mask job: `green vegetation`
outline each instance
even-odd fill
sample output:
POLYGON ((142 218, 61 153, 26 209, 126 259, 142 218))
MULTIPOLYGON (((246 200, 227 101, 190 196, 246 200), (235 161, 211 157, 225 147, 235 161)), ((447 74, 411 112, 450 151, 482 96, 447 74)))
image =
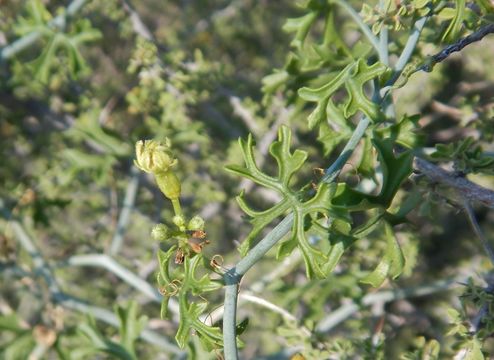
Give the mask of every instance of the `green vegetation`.
POLYGON ((494 357, 492 304, 494 293, 492 233, 494 229, 494 71, 491 66, 494 49, 494 7, 490 1, 388 0, 361 2, 351 0, 159 2, 73 0, 69 5, 57 0, 13 0, 0 8, 0 290, 0 357, 7 359, 75 359, 98 358, 137 359, 434 359, 451 358, 477 360, 494 357))

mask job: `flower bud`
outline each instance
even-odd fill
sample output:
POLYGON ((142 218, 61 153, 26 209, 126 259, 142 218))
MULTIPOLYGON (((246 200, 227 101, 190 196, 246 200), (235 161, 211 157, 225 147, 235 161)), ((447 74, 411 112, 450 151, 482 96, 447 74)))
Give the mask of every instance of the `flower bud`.
POLYGON ((181 184, 177 176, 172 171, 163 172, 155 173, 155 178, 159 188, 166 197, 171 200, 175 200, 180 197, 181 189, 181 184))
POLYGON ((193 231, 204 230, 205 223, 204 219, 199 216, 196 215, 190 220, 187 226, 187 229, 193 231))
POLYGON ((151 236, 154 240, 159 241, 163 241, 168 239, 170 234, 169 231, 168 227, 164 224, 158 224, 153 227, 153 228, 151 232, 151 236))
POLYGON ((138 141, 136 144, 136 159, 134 163, 138 168, 146 172, 155 174, 163 172, 167 172, 177 163, 177 159, 174 157, 170 147, 170 141, 166 138, 164 142, 161 142, 153 140, 138 141))
POLYGON ((184 230, 182 231, 185 231, 185 220, 183 216, 181 215, 175 215, 172 220, 175 225, 181 229, 183 228, 184 230))

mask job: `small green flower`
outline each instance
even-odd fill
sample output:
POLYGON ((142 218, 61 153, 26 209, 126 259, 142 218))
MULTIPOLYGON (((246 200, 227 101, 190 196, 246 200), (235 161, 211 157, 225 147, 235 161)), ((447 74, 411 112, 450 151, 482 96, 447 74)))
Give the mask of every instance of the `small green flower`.
POLYGON ((205 223, 204 219, 197 215, 190 220, 187 226, 187 229, 190 230, 195 231, 200 230, 204 230, 205 223))
POLYGON ((137 158, 134 162, 137 167, 145 172, 157 174, 167 172, 174 166, 177 164, 178 160, 174 157, 170 147, 170 142, 167 137, 164 142, 161 142, 153 140, 141 140, 136 143, 136 156, 137 158))
POLYGON ((154 226, 151 232, 151 236, 154 240, 158 241, 162 241, 167 240, 170 236, 169 230, 167 226, 164 224, 162 224, 161 223, 154 226))
MULTIPOLYGON (((136 143, 136 159, 134 163, 137 167, 145 172, 154 174, 158 185, 160 189, 167 198, 173 201, 177 201, 180 196, 181 190, 181 184, 178 178, 172 170, 172 169, 178 162, 171 150, 170 140, 166 137, 163 142, 152 140, 141 140, 136 143)), ((174 206, 178 206, 176 203, 174 206)))
POLYGON ((181 231, 185 231, 186 229, 185 224, 185 220, 183 216, 181 215, 175 215, 172 220, 172 221, 181 231))

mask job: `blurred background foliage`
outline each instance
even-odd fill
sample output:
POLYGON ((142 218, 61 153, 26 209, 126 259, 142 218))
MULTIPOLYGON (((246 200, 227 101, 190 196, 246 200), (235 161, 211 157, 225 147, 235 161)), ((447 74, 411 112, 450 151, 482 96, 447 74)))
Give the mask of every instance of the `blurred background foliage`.
MULTIPOLYGON (((177 322, 159 320, 160 306, 103 266, 76 266, 78 254, 106 254, 155 286, 157 244, 148 236, 153 225, 173 216, 172 210, 149 176, 139 175, 132 166, 134 144, 138 139, 170 137, 179 160, 177 172, 182 181, 184 212, 204 216, 210 244, 204 249, 209 255, 222 254, 225 266, 239 257, 235 249, 250 229, 233 199, 241 188, 249 189, 249 200, 260 208, 277 200, 275 195, 225 174, 223 166, 242 161, 236 138, 252 133, 263 150, 274 138, 281 123, 292 127, 294 146, 310 152, 300 184, 317 178, 312 169, 328 165, 347 136, 320 143, 334 135, 310 130, 306 120, 312 108, 296 96, 296 90, 317 80, 313 69, 338 68, 341 64, 296 63, 298 46, 286 19, 305 15, 292 1, 169 1, 139 0, 78 1, 80 8, 61 22, 68 3, 54 0, 4 0, 0 2, 0 194, 3 219, 0 223, 0 357, 7 359, 42 358, 86 358, 105 353, 107 357, 152 359, 186 356, 202 359, 216 356, 216 352, 206 353, 193 340, 186 355, 176 354, 137 337, 145 326, 173 342, 177 322), (70 309, 65 300, 55 297, 35 258, 17 240, 19 222, 36 245, 64 293, 115 313, 114 324, 105 324, 70 309), (28 47, 10 54, 9 46, 35 32, 38 36, 28 47), (130 217, 123 218, 124 209, 131 207, 130 217)), ((493 300, 475 293, 490 267, 460 208, 432 184, 419 179, 406 183, 397 198, 420 197, 420 205, 409 215, 409 222, 395 229, 407 261, 404 275, 390 288, 414 287, 445 279, 464 279, 465 285, 420 298, 406 297, 365 307, 352 317, 308 342, 304 331, 349 300, 360 301, 372 290, 359 282, 363 272, 374 267, 384 250, 383 234, 375 233, 351 247, 329 279, 307 282, 300 258, 294 258, 290 270, 262 286, 261 296, 294 314, 304 326, 298 326, 253 303, 242 304, 239 317, 249 319, 249 327, 242 337, 244 358, 288 358, 287 348, 304 349, 309 358, 397 358, 422 359, 424 346, 439 352, 448 359, 467 336, 460 311, 473 316, 475 307, 493 300), (466 280, 473 273, 475 281, 467 284, 466 280), (458 297, 466 288, 468 297, 458 297)), ((432 152, 436 161, 455 162, 456 170, 470 175, 470 179, 491 188, 494 184, 492 163, 481 157, 494 151, 494 69, 492 63, 494 40, 488 37, 437 66, 433 73, 417 73, 395 95, 397 117, 419 114, 421 150, 432 152)), ((277 267, 272 253, 241 283, 244 289, 277 267)), ((345 41, 357 41, 357 30, 343 11, 336 11, 334 22, 345 34, 345 41)), ((381 26, 405 26, 379 17, 356 1, 352 3, 377 30, 381 26)), ((494 229, 494 212, 478 207, 476 217, 489 239, 494 229)), ((344 169, 341 180, 358 184, 358 155, 344 169)), ((437 40, 424 41, 417 50, 417 60, 438 51, 437 40)), ((431 26, 423 31, 425 38, 450 37, 454 29, 446 28, 441 34, 431 26)), ((308 39, 317 38, 324 29, 316 24, 308 39)), ((369 51, 365 44, 351 48, 359 56, 369 51)), ((222 303, 221 292, 207 300, 214 304, 222 303)), ((266 157, 265 170, 272 171, 275 165, 266 157)), ((494 350, 487 336, 483 351, 494 350)))

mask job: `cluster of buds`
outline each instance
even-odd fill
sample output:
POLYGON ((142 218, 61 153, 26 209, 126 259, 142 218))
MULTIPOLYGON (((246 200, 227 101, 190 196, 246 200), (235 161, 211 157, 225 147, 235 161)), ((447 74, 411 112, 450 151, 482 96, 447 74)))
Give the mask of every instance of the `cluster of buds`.
POLYGON ((164 224, 157 224, 152 230, 151 235, 155 241, 165 241, 171 239, 175 239, 179 245, 175 255, 175 263, 179 264, 183 263, 185 256, 192 256, 201 253, 204 246, 210 243, 206 238, 206 233, 204 230, 204 221, 200 216, 195 216, 186 224, 183 216, 176 216, 172 219, 178 230, 173 231, 164 224))
POLYGON ((135 165, 141 170, 154 175, 158 186, 162 193, 172 202, 175 212, 172 222, 176 226, 176 230, 171 230, 164 224, 158 224, 153 229, 151 235, 156 241, 165 241, 172 238, 178 241, 178 247, 175 261, 178 265, 183 262, 185 256, 190 256, 201 252, 203 246, 210 242, 204 238, 207 236, 204 230, 204 221, 200 216, 195 216, 187 222, 181 211, 179 199, 181 191, 181 183, 172 168, 178 163, 171 150, 171 145, 169 139, 166 139, 162 142, 151 140, 138 141, 136 144, 136 156, 135 165))

